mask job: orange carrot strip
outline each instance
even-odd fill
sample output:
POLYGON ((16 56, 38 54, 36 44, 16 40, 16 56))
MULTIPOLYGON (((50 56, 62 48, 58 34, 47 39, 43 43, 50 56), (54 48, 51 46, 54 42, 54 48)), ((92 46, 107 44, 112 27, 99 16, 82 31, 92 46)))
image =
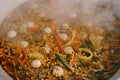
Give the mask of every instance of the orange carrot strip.
POLYGON ((8 74, 14 75, 14 74, 8 66, 3 66, 4 69, 7 73, 8 71, 8 74))
POLYGON ((23 48, 22 52, 24 56, 22 61, 20 63, 21 66, 25 63, 27 58, 26 52, 23 48))
POLYGON ((8 72, 13 72, 6 66, 2 67, 8 72))
POLYGON ((5 54, 0 54, 0 57, 3 57, 4 55, 5 54))
POLYGON ((63 52, 64 54, 64 49, 61 41, 58 36, 55 36, 55 40, 62 54, 63 52))

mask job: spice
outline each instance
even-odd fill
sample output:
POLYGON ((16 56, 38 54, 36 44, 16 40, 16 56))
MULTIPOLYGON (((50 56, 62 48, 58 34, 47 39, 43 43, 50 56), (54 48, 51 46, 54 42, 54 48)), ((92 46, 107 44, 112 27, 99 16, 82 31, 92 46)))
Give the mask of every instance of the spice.
POLYGON ((67 62, 61 55, 62 54, 57 53, 55 54, 57 59, 61 61, 61 62, 67 69, 72 71, 72 69, 67 62))
POLYGON ((62 43, 57 35, 56 37, 55 35, 55 40, 59 48, 61 53, 64 53, 64 49, 62 43))
POLYGON ((74 29, 72 33, 72 37, 71 40, 64 46, 67 46, 71 44, 74 40, 76 32, 74 29))
POLYGON ((80 55, 77 56, 81 59, 87 60, 91 60, 92 56, 93 58, 93 54, 89 49, 83 48, 79 48, 80 53, 81 52, 80 55), (82 52, 81 51, 83 51, 87 53, 89 54, 87 55, 82 55, 82 52))
POLYGON ((34 53, 29 53, 27 56, 28 58, 33 59, 37 59, 41 60, 45 58, 44 57, 41 53, 36 52, 34 53))
POLYGON ((92 44, 97 51, 101 51, 101 47, 99 41, 96 36, 92 33, 91 33, 89 37, 90 40, 92 44))

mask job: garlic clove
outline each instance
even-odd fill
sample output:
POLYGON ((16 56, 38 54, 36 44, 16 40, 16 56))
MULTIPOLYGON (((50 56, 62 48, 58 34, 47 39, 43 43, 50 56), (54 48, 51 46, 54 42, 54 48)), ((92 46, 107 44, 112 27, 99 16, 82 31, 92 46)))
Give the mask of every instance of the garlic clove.
POLYGON ((68 39, 68 35, 64 33, 60 34, 59 35, 60 39, 64 40, 62 41, 67 41, 68 39))
POLYGON ((7 37, 12 38, 16 37, 17 34, 16 31, 10 31, 7 33, 7 37))
POLYGON ((72 54, 74 51, 72 47, 66 47, 64 50, 64 52, 68 54, 72 54))
POLYGON ((58 66, 54 66, 56 67, 53 69, 53 75, 57 76, 58 77, 62 76, 64 73, 64 69, 63 71, 62 67, 58 66))
POLYGON ((39 60, 34 60, 31 62, 31 66, 34 68, 39 68, 41 65, 41 61, 39 60))
POLYGON ((25 48, 26 47, 30 44, 29 43, 28 41, 22 41, 21 44, 21 46, 25 48))
POLYGON ((50 27, 46 27, 44 30, 44 32, 48 34, 52 32, 52 29, 50 27))
POLYGON ((48 45, 44 45, 46 46, 42 48, 44 49, 46 53, 50 53, 51 49, 48 45))

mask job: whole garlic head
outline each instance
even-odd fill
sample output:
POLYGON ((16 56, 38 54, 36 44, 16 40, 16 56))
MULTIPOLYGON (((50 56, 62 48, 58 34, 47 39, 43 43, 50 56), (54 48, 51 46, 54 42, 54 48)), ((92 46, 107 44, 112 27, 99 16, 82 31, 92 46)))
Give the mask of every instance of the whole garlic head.
POLYGON ((46 46, 42 48, 44 49, 46 53, 50 53, 51 49, 48 45, 44 45, 46 46))
POLYGON ((63 75, 64 73, 63 69, 59 66, 55 66, 55 68, 53 70, 53 75, 57 76, 58 77, 63 75))
POLYGON ((58 35, 60 36, 59 37, 64 41, 68 40, 68 35, 66 33, 62 33, 58 35))
POLYGON ((50 27, 46 27, 44 30, 44 32, 48 34, 52 32, 52 29, 50 27))
POLYGON ((39 68, 41 65, 41 61, 39 60, 34 60, 31 62, 31 66, 35 68, 39 68))
POLYGON ((64 52, 68 54, 72 54, 74 51, 72 47, 66 47, 64 50, 64 52))
POLYGON ((28 46, 29 42, 27 41, 22 41, 21 44, 21 46, 25 48, 26 47, 28 46))
POLYGON ((13 38, 18 34, 14 31, 10 31, 7 33, 7 37, 12 38, 13 38))

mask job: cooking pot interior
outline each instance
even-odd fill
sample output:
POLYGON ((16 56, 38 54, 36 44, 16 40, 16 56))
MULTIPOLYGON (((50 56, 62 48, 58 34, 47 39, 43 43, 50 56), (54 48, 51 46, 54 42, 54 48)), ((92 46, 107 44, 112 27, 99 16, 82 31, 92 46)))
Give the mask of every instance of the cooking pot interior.
MULTIPOLYGON (((119 16, 115 16, 118 15, 114 13, 113 9, 114 9, 108 1, 101 1, 95 0, 97 1, 91 0, 90 1, 84 0, 85 1, 79 0, 30 0, 17 7, 7 15, 5 19, 2 22, 0 26, 0 39, 1 41, 5 41, 5 45, 9 43, 14 45, 18 47, 19 46, 20 46, 22 41, 27 41, 30 43, 28 44, 37 45, 35 44, 41 42, 42 45, 39 46, 44 46, 44 45, 43 41, 47 39, 52 39, 56 35, 60 36, 64 33, 68 34, 67 37, 63 38, 65 36, 62 36, 61 40, 66 40, 62 42, 64 44, 70 41, 74 32, 74 28, 76 31, 76 36, 81 36, 79 40, 79 38, 77 40, 82 42, 80 43, 76 44, 72 44, 72 47, 75 46, 75 50, 77 53, 77 48, 83 48, 87 45, 87 48, 91 50, 92 52, 88 51, 87 52, 86 54, 83 53, 84 56, 88 53, 90 53, 88 56, 91 55, 93 51, 97 51, 102 57, 102 51, 107 53, 107 49, 110 53, 107 57, 109 58, 105 61, 107 62, 107 60, 112 60, 112 62, 107 64, 111 65, 111 69, 109 66, 110 69, 104 69, 100 71, 95 72, 96 76, 97 75, 97 73, 99 78, 93 78, 96 80, 102 80, 101 76, 102 77, 106 77, 102 79, 107 79, 114 80, 118 78, 119 76, 120 71, 118 71, 120 67, 120 59, 119 61, 120 55, 120 33, 119 35, 120 29, 120 20, 119 16), (99 42, 104 42, 103 46, 104 45, 108 45, 106 44, 104 43, 108 43, 109 46, 107 46, 111 48, 102 48, 98 47, 100 43, 96 42, 96 37, 95 39, 93 34, 91 39, 91 33, 96 34, 94 35, 100 34, 100 36, 96 36, 102 40, 99 42), (86 43, 85 45, 79 46, 83 42, 85 42, 85 39, 89 44, 86 43), (88 45, 92 45, 94 47, 88 47, 90 46, 88 45), (87 37, 82 35, 86 35, 87 33, 87 37), (55 25, 53 26, 51 28, 51 25, 55 25), (45 38, 48 36, 50 38, 45 38), (116 54, 117 55, 119 56, 117 58, 116 54), (113 55, 111 54, 115 54, 115 56, 113 55), (56 28, 53 27, 56 26, 56 28), (31 37, 35 36, 34 37, 34 38, 31 37), (97 44, 97 48, 95 46, 96 46, 97 44), (93 49, 96 48, 95 50, 93 49), (100 50, 101 52, 98 51, 100 50)), ((0 57, 1 59, 0 64, 2 65, 3 69, 1 67, 1 70, 5 70, 14 80, 16 76, 14 76, 7 72, 7 71, 4 64, 1 64, 4 62, 4 58, 1 58, 1 54, 0 57)), ((84 60, 81 57, 80 60, 83 60, 82 64, 83 62, 84 64, 84 60)), ((89 60, 85 62, 89 65, 89 60)), ((92 76, 88 78, 87 76, 87 80, 88 79, 94 76, 92 76)), ((76 73, 74 76, 78 77, 76 73)), ((100 59, 103 59, 105 62, 104 57, 100 59)), ((1 42, 0 42, 1 45, 3 43, 1 42)), ((60 44, 59 42, 58 40, 58 44, 60 44)), ((83 52, 85 52, 84 48, 83 52)), ((24 46, 21 47, 25 47, 25 44, 24 46)), ((68 73, 67 76, 65 77, 68 77, 68 73)), ((102 63, 102 64, 106 65, 103 63, 102 63)), ((72 75, 73 76, 73 72, 72 75)))

